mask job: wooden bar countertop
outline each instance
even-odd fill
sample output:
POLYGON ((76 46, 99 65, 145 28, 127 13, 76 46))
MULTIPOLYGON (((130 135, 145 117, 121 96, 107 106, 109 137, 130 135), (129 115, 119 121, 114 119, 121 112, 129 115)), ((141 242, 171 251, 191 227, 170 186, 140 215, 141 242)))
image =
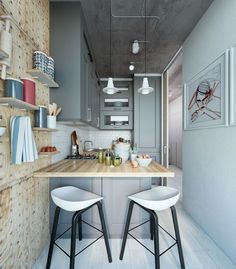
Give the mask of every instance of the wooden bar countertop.
POLYGON ((174 173, 153 160, 148 167, 142 167, 138 166, 137 168, 132 168, 130 161, 128 161, 118 167, 113 167, 98 163, 98 160, 63 160, 56 163, 50 165, 35 172, 33 177, 174 177, 174 173))

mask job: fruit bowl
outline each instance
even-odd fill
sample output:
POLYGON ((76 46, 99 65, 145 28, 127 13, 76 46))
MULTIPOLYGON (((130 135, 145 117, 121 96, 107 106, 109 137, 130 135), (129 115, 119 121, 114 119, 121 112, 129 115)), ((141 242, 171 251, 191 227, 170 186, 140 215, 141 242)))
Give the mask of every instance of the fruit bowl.
POLYGON ((149 166, 150 162, 151 164, 152 158, 148 157, 150 158, 146 158, 140 157, 138 156, 136 159, 140 167, 141 166, 145 167, 149 166))

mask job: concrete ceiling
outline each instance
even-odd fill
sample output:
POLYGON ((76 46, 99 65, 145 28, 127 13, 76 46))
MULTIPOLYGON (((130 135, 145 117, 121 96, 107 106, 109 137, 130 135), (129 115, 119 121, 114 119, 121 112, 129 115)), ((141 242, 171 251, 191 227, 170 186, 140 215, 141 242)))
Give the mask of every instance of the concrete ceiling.
MULTIPOLYGON (((191 31, 209 6, 213 0, 146 0, 147 6, 146 16, 157 16, 158 18, 147 19, 147 73, 161 73, 191 31)), ((131 54, 131 45, 134 40, 144 40, 144 18, 118 18, 112 17, 112 76, 117 77, 130 77, 134 73, 145 73, 144 62, 144 43, 141 43, 141 49, 138 55, 131 54), (134 72, 128 71, 129 62, 135 62, 135 68, 134 72)), ((110 53, 109 49, 110 31, 110 0, 80 0, 87 25, 95 60, 96 68, 99 77, 106 77, 110 75, 110 53)), ((144 0, 112 0, 112 14, 115 16, 142 16, 145 14, 144 5, 144 0)))

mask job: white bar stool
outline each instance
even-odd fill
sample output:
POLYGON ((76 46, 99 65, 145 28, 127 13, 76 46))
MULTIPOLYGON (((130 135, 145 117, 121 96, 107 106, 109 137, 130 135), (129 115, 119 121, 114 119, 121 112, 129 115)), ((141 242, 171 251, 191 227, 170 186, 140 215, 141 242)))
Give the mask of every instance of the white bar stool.
POLYGON ((66 186, 55 189, 51 191, 51 195, 52 199, 56 206, 51 237, 48 255, 46 269, 50 268, 53 251, 54 244, 66 254, 70 259, 70 269, 74 269, 75 257, 79 254, 89 246, 95 242, 104 235, 105 244, 108 256, 108 260, 111 264, 112 260, 111 253, 108 238, 108 234, 106 228, 102 205, 102 201, 103 197, 87 191, 71 186, 66 186), (82 214, 95 205, 97 205, 99 213, 101 223, 102 227, 102 231, 93 226, 89 224, 89 225, 102 233, 102 235, 97 239, 80 251, 79 253, 75 254, 76 244, 76 229, 77 223, 79 228, 79 240, 82 240, 82 224, 81 226, 82 218, 82 214), (60 213, 60 209, 75 212, 72 218, 72 226, 69 228, 62 234, 56 238, 57 227, 60 213), (58 239, 68 231, 71 228, 71 240, 70 255, 57 244, 56 241, 58 239))
MULTIPOLYGON (((122 245, 120 256, 120 260, 123 260, 124 252, 128 234, 144 247, 155 256, 155 269, 160 269, 160 256, 166 252, 175 245, 177 244, 179 256, 180 261, 181 269, 185 269, 184 259, 183 254, 180 235, 178 225, 176 210, 174 206, 177 202, 180 195, 179 191, 173 188, 163 186, 159 186, 149 190, 138 193, 128 197, 130 200, 128 212, 122 245), (140 241, 130 234, 130 231, 140 226, 139 225, 131 229, 129 229, 133 208, 135 204, 140 207, 146 211, 150 214, 150 222, 151 240, 154 234, 154 252, 153 252, 142 244, 140 241), (158 223, 158 217, 155 211, 159 211, 164 210, 170 208, 171 210, 174 227, 175 233, 175 238, 162 227, 158 223), (170 236, 175 240, 175 243, 168 248, 160 254, 159 251, 159 227, 161 228, 170 236)), ((144 225, 147 221, 146 221, 140 225, 144 225)))

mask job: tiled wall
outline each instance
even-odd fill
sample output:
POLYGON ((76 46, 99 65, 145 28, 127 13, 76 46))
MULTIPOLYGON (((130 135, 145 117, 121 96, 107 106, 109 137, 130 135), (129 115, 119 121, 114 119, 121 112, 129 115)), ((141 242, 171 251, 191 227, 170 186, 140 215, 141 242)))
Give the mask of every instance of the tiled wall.
POLYGON ((57 127, 58 131, 53 133, 52 138, 52 145, 57 147, 57 148, 60 152, 61 153, 54 156, 52 161, 55 162, 65 158, 65 157, 71 153, 71 133, 75 130, 82 146, 85 140, 89 140, 89 131, 85 129, 71 126, 65 125, 62 123, 57 123, 57 127))
POLYGON ((131 131, 105 131, 93 129, 88 127, 88 128, 77 127, 69 126, 62 123, 64 122, 58 122, 57 125, 58 132, 54 132, 52 135, 52 145, 57 147, 60 152, 60 154, 53 156, 53 162, 55 162, 65 158, 66 156, 70 154, 71 150, 71 133, 75 130, 83 147, 84 145, 84 141, 89 140, 93 141, 93 147, 96 148, 102 147, 103 148, 107 148, 111 147, 112 140, 122 137, 128 140, 132 139, 131 138, 131 131))
POLYGON ((91 130, 89 133, 89 140, 93 141, 93 147, 96 148, 100 147, 104 148, 108 148, 111 147, 112 141, 120 137, 130 140, 131 138, 131 132, 129 131, 117 131, 119 130, 114 131, 96 130, 91 130))

